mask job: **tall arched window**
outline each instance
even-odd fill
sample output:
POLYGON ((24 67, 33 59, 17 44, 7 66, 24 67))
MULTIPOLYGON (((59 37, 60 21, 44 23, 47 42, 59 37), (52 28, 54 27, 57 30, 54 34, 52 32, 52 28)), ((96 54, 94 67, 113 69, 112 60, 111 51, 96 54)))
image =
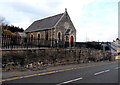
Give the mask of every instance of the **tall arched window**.
POLYGON ((33 35, 33 33, 30 38, 31 40, 32 42, 34 37, 33 35))
POLYGON ((66 41, 70 40, 69 39, 68 35, 67 37, 66 35, 66 41))
POLYGON ((33 39, 33 35, 31 35, 31 39, 33 39))
POLYGON ((61 34, 62 33, 58 32, 58 40, 61 40, 61 34))
POLYGON ((48 40, 48 31, 45 31, 45 39, 48 40))
POLYGON ((40 34, 38 34, 38 40, 40 40, 40 34))

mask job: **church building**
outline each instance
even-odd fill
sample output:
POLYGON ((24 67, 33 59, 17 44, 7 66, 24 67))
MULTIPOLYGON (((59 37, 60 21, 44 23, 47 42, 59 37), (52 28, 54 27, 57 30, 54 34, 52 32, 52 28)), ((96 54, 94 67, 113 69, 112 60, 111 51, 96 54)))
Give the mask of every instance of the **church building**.
POLYGON ((50 43, 49 41, 50 46, 54 46, 56 45, 63 46, 63 48, 66 44, 66 42, 69 46, 70 47, 74 47, 76 40, 76 30, 73 24, 67 11, 67 9, 65 9, 65 12, 60 14, 59 14, 49 17, 39 20, 33 22, 25 31, 25 32, 27 35, 28 36, 31 38, 36 38, 40 40, 50 41, 50 43))

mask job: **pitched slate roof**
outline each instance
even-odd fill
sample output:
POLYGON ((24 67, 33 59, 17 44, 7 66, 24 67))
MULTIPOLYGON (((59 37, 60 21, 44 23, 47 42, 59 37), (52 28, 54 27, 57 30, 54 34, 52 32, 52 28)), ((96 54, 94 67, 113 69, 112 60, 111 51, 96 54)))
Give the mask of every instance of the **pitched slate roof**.
POLYGON ((46 18, 39 20, 36 21, 31 24, 25 31, 26 32, 35 32, 36 31, 49 29, 53 28, 59 20, 60 20, 64 13, 62 13, 60 14, 46 18))

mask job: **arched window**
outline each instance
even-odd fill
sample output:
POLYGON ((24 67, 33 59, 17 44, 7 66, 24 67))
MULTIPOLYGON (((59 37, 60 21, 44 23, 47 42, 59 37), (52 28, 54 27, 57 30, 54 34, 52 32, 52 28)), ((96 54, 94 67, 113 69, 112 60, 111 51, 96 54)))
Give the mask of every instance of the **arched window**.
POLYGON ((38 40, 40 40, 40 34, 38 34, 38 40))
POLYGON ((33 35, 33 33, 30 38, 31 40, 32 42, 34 37, 33 35))
POLYGON ((48 40, 48 31, 45 31, 45 39, 48 40))
POLYGON ((61 33, 59 31, 58 36, 58 40, 61 40, 61 33))
POLYGON ((68 36, 66 36, 66 41, 69 40, 68 36))
POLYGON ((31 39, 33 39, 33 35, 31 35, 31 39))

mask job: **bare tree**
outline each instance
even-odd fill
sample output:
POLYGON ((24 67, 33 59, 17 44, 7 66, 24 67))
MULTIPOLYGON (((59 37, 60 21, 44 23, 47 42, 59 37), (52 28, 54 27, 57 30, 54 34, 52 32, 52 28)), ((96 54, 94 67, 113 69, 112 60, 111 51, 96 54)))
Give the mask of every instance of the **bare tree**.
POLYGON ((8 25, 8 23, 4 17, 0 16, 0 31, 2 32, 3 29, 7 29, 8 25))
POLYGON ((0 16, 0 25, 4 25, 7 24, 7 23, 4 17, 0 16))

